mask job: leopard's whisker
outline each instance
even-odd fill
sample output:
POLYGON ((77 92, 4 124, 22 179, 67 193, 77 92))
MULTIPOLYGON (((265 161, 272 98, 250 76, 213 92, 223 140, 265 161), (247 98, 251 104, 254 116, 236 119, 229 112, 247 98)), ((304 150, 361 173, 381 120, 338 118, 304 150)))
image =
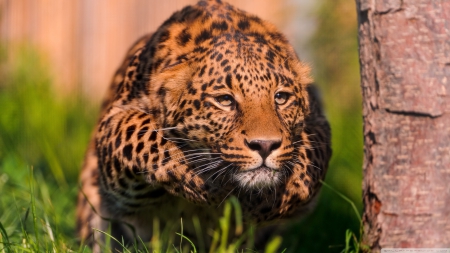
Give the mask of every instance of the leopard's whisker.
MULTIPOLYGON (((178 147, 173 147, 166 150, 170 151, 177 150, 180 148, 178 147)), ((159 149, 156 149, 156 151, 159 151, 159 149)), ((152 148, 153 147, 150 147, 150 151, 152 148)))
MULTIPOLYGON (((231 163, 225 167, 225 169, 231 166, 233 166, 230 170, 225 170, 225 172, 224 170, 225 174, 227 174, 227 172, 231 174, 233 172, 228 172, 234 170, 234 164, 232 163, 231 163)), ((222 179, 221 183, 223 184, 223 179, 224 181, 225 177, 222 177, 222 179)), ((229 178, 227 182, 230 181, 231 177, 227 177, 229 178)))
MULTIPOLYGON (((309 141, 305 144, 303 143, 303 145, 310 145, 308 144, 314 143, 322 145, 326 144, 326 145, 330 144, 328 142, 324 142, 312 140, 307 140, 309 141)), ((306 142, 302 140, 302 141, 293 142, 292 144, 294 145, 298 145, 300 142, 306 142)))
POLYGON ((275 197, 273 197, 272 208, 274 208, 276 203, 277 195, 277 188, 275 185, 273 190, 274 194, 273 196, 275 197))
POLYGON ((192 152, 203 151, 201 152, 206 151, 211 151, 211 149, 193 149, 189 150, 183 150, 184 153, 190 153, 192 152))
MULTIPOLYGON (((289 171, 290 173, 294 173, 293 172, 292 168, 291 168, 285 164, 282 166, 288 170, 286 171, 289 171)), ((282 173, 285 179, 284 179, 286 182, 287 178, 287 173, 282 173)))
MULTIPOLYGON (((183 155, 180 154, 180 158, 179 156, 178 161, 180 161, 184 159, 185 160, 189 160, 184 158, 188 157, 192 158, 193 157, 201 157, 201 155, 219 154, 221 153, 191 153, 193 154, 188 154, 183 156, 183 155)), ((174 157, 170 156, 168 157, 161 160, 163 161, 174 160, 174 157)), ((176 157, 175 159, 177 159, 176 157)))
POLYGON ((182 160, 186 162, 190 162, 197 163, 204 161, 208 161, 221 159, 222 158, 212 158, 201 156, 194 156, 196 157, 191 157, 187 159, 182 158, 180 161, 182 160))
MULTIPOLYGON (((163 131, 167 130, 176 129, 176 127, 169 127, 167 128, 153 129, 147 130, 150 132, 156 132, 163 131)), ((127 132, 133 132, 136 130, 134 129, 130 130, 125 131, 127 132)), ((138 136, 140 133, 142 137, 143 133, 142 135, 140 130, 138 133, 138 136)), ((144 132, 144 133, 145 134, 147 131, 144 132)))
POLYGON ((169 130, 176 129, 178 128, 176 127, 165 127, 167 128, 152 129, 152 131, 156 132, 169 130))
POLYGON ((227 170, 224 168, 222 168, 220 169, 212 174, 212 175, 208 177, 207 181, 212 177, 217 174, 217 176, 213 179, 212 183, 214 183, 215 180, 227 170))
POLYGON ((223 199, 219 204, 217 207, 220 207, 221 205, 225 200, 237 187, 238 186, 235 187, 231 190, 230 191, 223 199))
POLYGON ((214 163, 220 160, 218 159, 213 160, 206 158, 197 160, 190 161, 186 161, 188 162, 192 165, 196 165, 194 166, 193 167, 193 171, 195 171, 199 170, 199 169, 214 163), (198 164, 200 165, 197 165, 198 164))
POLYGON ((183 138, 173 137, 163 137, 167 140, 173 141, 175 140, 179 140, 191 142, 199 142, 201 141, 188 139, 183 138))
POLYGON ((239 200, 240 193, 243 187, 239 187, 239 191, 238 192, 237 197, 239 200))
POLYGON ((186 157, 194 155, 220 155, 223 153, 212 153, 207 152, 203 153, 200 153, 188 154, 184 156, 186 157))
POLYGON ((231 175, 232 176, 229 176, 227 181, 224 183, 227 184, 232 180, 233 180, 232 174, 231 174, 233 170, 234 171, 236 168, 236 166, 234 166, 230 169, 226 171, 229 172, 231 175))
POLYGON ((296 147, 297 149, 312 150, 312 151, 316 149, 314 147, 310 147, 300 146, 301 147, 296 147))
MULTIPOLYGON (((219 161, 214 163, 208 164, 208 166, 207 167, 200 170, 195 173, 196 176, 198 176, 204 173, 217 168, 217 166, 221 164, 223 162, 219 161)), ((207 178, 206 182, 208 180, 207 178)))
POLYGON ((216 177, 212 182, 214 183, 215 180, 221 175, 227 171, 225 170, 233 164, 230 164, 222 168, 216 172, 215 172, 209 177, 205 180, 207 181, 216 174, 219 173, 216 177))
POLYGON ((294 158, 294 162, 296 162, 300 164, 302 164, 307 166, 311 166, 319 170, 321 170, 323 169, 317 166, 313 163, 311 161, 307 164, 303 162, 299 161, 301 160, 295 159, 294 158))
POLYGON ((210 162, 205 164, 199 165, 201 166, 196 166, 193 170, 195 171, 200 169, 201 168, 208 167, 212 165, 217 165, 215 164, 220 163, 223 161, 219 158, 214 159, 216 160, 205 159, 208 160, 210 160, 210 162))

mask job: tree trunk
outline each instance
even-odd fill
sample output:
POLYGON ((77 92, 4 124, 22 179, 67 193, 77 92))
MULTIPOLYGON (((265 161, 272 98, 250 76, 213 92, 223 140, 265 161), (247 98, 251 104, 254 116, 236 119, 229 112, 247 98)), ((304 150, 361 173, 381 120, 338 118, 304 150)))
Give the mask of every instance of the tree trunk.
POLYGON ((358 13, 361 74, 361 84, 363 96, 364 138, 365 143, 363 196, 364 200, 364 240, 371 248, 373 252, 378 252, 383 248, 450 248, 450 50, 450 0, 356 0, 358 13))

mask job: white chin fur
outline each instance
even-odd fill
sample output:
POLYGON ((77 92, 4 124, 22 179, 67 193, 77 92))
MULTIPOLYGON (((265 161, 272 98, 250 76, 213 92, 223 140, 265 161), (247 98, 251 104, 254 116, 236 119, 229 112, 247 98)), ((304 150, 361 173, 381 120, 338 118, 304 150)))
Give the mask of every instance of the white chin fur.
POLYGON ((253 189, 254 188, 260 189, 263 188, 269 188, 277 185, 280 181, 281 172, 266 168, 257 169, 248 171, 241 171, 234 175, 234 179, 238 182, 241 187, 253 189))

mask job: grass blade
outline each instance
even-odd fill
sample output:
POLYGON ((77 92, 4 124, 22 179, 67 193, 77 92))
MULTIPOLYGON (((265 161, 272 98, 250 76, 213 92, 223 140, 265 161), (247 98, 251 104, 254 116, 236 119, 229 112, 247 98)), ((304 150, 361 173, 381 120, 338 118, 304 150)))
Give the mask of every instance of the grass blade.
POLYGON ((9 240, 8 234, 7 234, 6 230, 0 220, 0 244, 2 247, 1 246, 0 250, 2 250, 2 253, 5 253, 5 248, 9 251, 7 252, 11 252, 11 244, 9 240))
MULTIPOLYGON (((193 249, 193 252, 196 253, 197 253, 195 245, 189 238, 184 235, 180 233, 175 233, 178 235, 183 238, 189 242, 193 249)), ((181 248, 181 243, 180 245, 180 250, 181 248)))
POLYGON ((29 183, 31 198, 31 210, 33 221, 33 225, 35 234, 36 248, 37 252, 40 252, 40 243, 38 229, 37 224, 37 220, 36 207, 34 190, 34 186, 33 181, 34 183, 33 171, 33 167, 31 167, 30 170, 30 176, 29 183))
POLYGON ((333 187, 326 183, 322 180, 319 181, 326 187, 331 190, 347 202, 351 205, 357 217, 360 222, 362 221, 361 216, 356 206, 353 202, 352 200, 351 200, 347 197, 333 188, 333 187))
POLYGON ((127 251, 125 252, 131 253, 131 251, 126 248, 123 243, 116 239, 116 238, 105 232, 95 228, 93 228, 93 230, 102 234, 118 243, 123 249, 123 252, 127 251))

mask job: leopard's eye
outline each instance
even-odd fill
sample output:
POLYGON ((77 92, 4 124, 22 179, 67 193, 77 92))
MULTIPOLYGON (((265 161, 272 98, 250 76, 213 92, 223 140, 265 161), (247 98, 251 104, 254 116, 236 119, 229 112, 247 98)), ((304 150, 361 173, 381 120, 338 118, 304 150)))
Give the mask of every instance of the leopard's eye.
POLYGON ((234 105, 235 103, 235 102, 234 98, 230 95, 220 95, 222 96, 215 97, 215 100, 223 106, 229 107, 234 105))
POLYGON ((275 94, 275 101, 277 105, 281 105, 285 104, 288 100, 288 99, 290 96, 290 94, 285 92, 279 92, 275 94))

